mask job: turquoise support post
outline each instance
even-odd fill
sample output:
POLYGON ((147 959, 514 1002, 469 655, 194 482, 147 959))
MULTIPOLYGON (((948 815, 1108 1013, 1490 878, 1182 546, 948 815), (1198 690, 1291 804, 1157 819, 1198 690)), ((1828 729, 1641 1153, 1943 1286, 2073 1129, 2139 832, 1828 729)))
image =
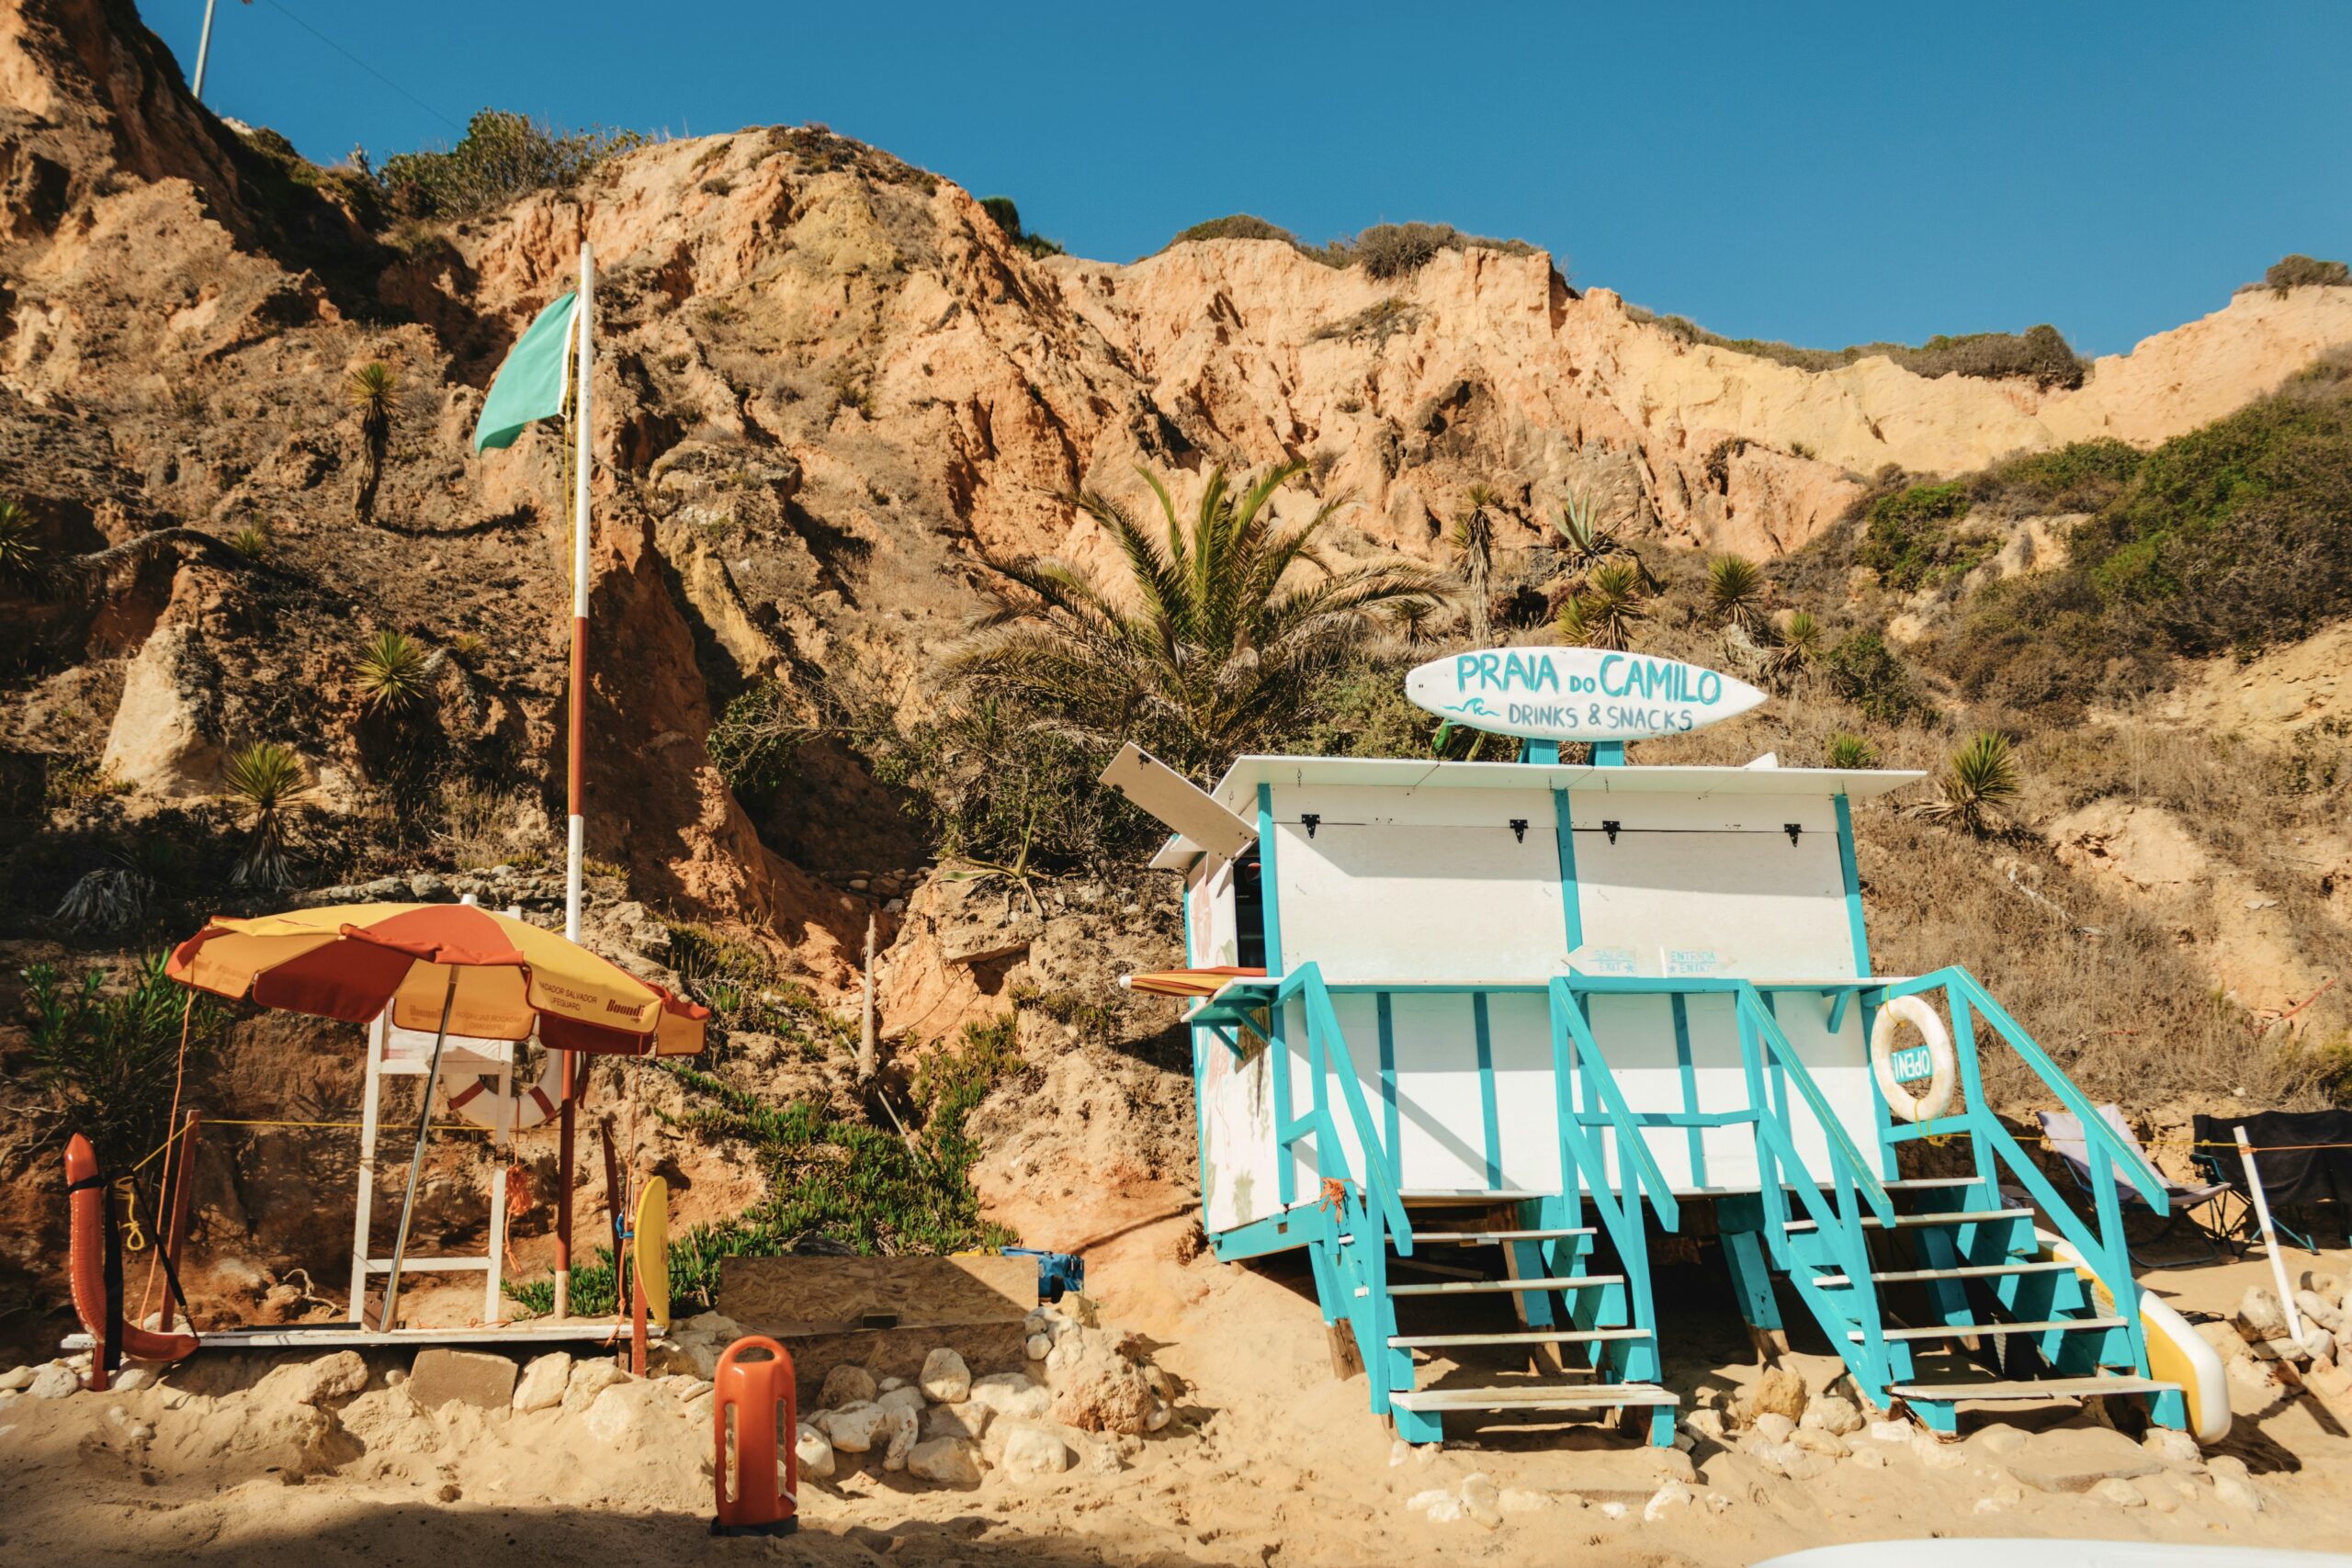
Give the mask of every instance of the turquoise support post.
POLYGON ((1582 944, 1580 898, 1576 865, 1571 802, 1567 790, 1555 789, 1552 793, 1555 809, 1556 854, 1563 900, 1563 913, 1567 953, 1573 954, 1582 944))
POLYGON ((1598 766, 1620 766, 1625 764, 1625 743, 1617 741, 1600 741, 1592 743, 1592 764, 1598 766))
POLYGON ((1258 821, 1261 866, 1261 896, 1267 973, 1277 977, 1284 973, 1280 935, 1275 853, 1275 834, 1270 784, 1261 782, 1258 786, 1258 821))
POLYGON ((1522 739, 1518 761, 1522 763, 1551 764, 1559 762, 1559 744, 1556 740, 1522 739))
POLYGON ((1479 1076, 1486 1178, 1490 1189, 1502 1187, 1498 1099, 1494 1071, 1490 1022, 1487 993, 1480 991, 1472 994, 1476 1060, 1479 1076))
POLYGON ((1401 1186, 1400 1110, 1396 1084, 1392 993, 1382 991, 1375 998, 1380 1070, 1384 1109, 1384 1126, 1389 1178, 1392 1185, 1401 1186))

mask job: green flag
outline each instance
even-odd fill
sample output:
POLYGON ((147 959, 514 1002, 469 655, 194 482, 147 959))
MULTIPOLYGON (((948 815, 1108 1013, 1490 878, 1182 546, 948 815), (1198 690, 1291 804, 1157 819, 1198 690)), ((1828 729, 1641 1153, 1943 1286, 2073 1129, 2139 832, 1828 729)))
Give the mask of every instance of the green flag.
POLYGON ((475 452, 509 446, 531 422, 560 414, 564 403, 571 349, 573 344, 576 293, 567 292, 545 308, 514 346, 498 371, 484 402, 473 440, 475 452))

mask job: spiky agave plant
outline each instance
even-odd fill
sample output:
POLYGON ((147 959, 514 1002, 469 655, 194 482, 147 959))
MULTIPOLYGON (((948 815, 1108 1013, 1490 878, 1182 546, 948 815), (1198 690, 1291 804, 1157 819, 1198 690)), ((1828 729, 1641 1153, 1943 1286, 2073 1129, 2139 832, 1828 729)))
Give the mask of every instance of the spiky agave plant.
POLYGON ((362 457, 359 481, 355 496, 355 516, 362 523, 371 522, 382 462, 386 452, 398 385, 396 374, 379 360, 351 370, 345 380, 345 398, 359 413, 362 457))
POLYGON ((354 654, 351 664, 354 680, 366 708, 398 715, 411 711, 422 703, 431 684, 426 652, 412 638, 400 632, 388 630, 375 635, 354 654))
POLYGON ((1719 623, 1735 626, 1752 634, 1761 623, 1767 587, 1760 568, 1744 557, 1727 554, 1712 558, 1707 569, 1707 597, 1710 615, 1719 623))
POLYGON ((1592 570, 1583 592, 1572 602, 1584 632, 1583 643, 1621 651, 1629 648, 1640 624, 1648 618, 1638 566, 1630 561, 1608 561, 1592 570))
POLYGON ((275 537, 267 521, 256 520, 241 526, 232 536, 229 543, 238 553, 255 564, 264 564, 269 560, 275 550, 275 537))
POLYGON ((1599 564, 1616 552, 1618 545, 1612 531, 1602 526, 1598 520, 1598 505, 1589 490, 1573 492, 1565 502, 1556 525, 1573 566, 1599 564))
POLYGON ((1939 797, 1916 807, 1920 815, 1951 823, 1975 836, 1984 836, 2007 811, 2020 789, 2019 772, 2008 739, 1996 732, 1981 732, 1955 751, 1938 781, 1939 797))
POLYGON ((36 537, 31 514, 14 498, 0 498, 0 579, 28 588, 39 587, 42 581, 41 547, 36 537))
POLYGON ((1780 643, 1793 661, 1809 664, 1818 658, 1825 645, 1825 632, 1818 619, 1810 612, 1800 609, 1790 613, 1781 627, 1780 643))
POLYGON ((252 840, 232 872, 234 886, 273 888, 287 885, 286 816, 288 806, 311 790, 311 782, 293 749, 277 741, 258 741, 232 752, 223 772, 229 791, 250 809, 252 840))
POLYGON ((1831 736, 1826 745, 1824 765, 1829 769, 1852 770, 1874 768, 1879 763, 1876 750, 1866 738, 1849 732, 1840 732, 1831 736))

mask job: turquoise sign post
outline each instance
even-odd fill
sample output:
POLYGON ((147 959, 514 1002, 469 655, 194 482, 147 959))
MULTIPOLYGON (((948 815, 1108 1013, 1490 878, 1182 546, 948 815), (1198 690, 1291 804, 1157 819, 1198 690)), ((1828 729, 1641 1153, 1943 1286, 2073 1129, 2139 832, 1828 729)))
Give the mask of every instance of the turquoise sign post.
POLYGON ((1533 647, 1469 652, 1430 660, 1408 672, 1405 689, 1409 701, 1453 722, 1537 741, 1623 742, 1684 733, 1744 714, 1765 701, 1765 693, 1732 676, 1668 659, 1589 648, 1533 647))

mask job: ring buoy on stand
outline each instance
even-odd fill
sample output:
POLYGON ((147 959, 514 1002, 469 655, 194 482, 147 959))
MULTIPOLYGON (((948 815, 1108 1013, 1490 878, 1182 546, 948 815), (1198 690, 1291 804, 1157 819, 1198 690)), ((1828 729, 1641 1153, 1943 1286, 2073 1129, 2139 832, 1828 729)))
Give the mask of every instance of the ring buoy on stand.
MULTIPOLYGON (((506 1126, 510 1133, 534 1128, 556 1115, 563 1098, 562 1066, 564 1053, 546 1050, 541 1073, 536 1083, 517 1087, 506 1126)), ((450 1111, 474 1125, 493 1129, 498 1124, 492 1078, 477 1076, 472 1082, 449 1093, 447 1103, 450 1111)))
POLYGON ((1877 1011, 1871 1032, 1869 1048, 1873 1075, 1878 1089, 1894 1115, 1911 1122, 1934 1120, 1948 1109, 1957 1089, 1958 1066, 1951 1034, 1939 1015, 1919 996, 1905 996, 1891 1000, 1877 1011), (1896 1077, 1894 1063, 1896 1033, 1900 1024, 1908 1022, 1919 1032, 1931 1065, 1931 1077, 1924 1093, 1917 1096, 1896 1077))
MULTIPOLYGON (((94 1355, 103 1361, 109 1317, 119 1313, 119 1303, 110 1307, 107 1276, 109 1184, 102 1179, 95 1150, 86 1138, 77 1134, 69 1138, 64 1157, 69 1200, 69 1278, 76 1314, 95 1342, 94 1355)), ((119 1354, 144 1361, 175 1361, 193 1354, 199 1347, 195 1336, 182 1333, 163 1334, 123 1321, 118 1326, 119 1354)))

